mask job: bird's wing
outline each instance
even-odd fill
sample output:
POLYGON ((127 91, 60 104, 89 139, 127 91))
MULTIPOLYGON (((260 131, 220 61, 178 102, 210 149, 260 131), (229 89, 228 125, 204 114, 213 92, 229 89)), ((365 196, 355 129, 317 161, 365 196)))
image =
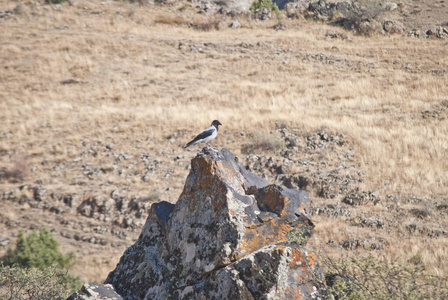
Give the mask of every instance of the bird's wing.
POLYGON ((184 146, 184 148, 197 143, 202 142, 208 138, 209 138, 215 134, 216 136, 217 130, 213 125, 212 125, 197 136, 191 141, 184 146))
POLYGON ((213 127, 209 127, 197 136, 190 142, 184 146, 184 148, 188 148, 187 147, 195 144, 208 137, 213 134, 213 133, 216 129, 213 127))
POLYGON ((210 127, 202 132, 202 133, 197 136, 190 142, 187 144, 192 144, 198 141, 206 138, 213 134, 213 133, 216 129, 212 127, 210 127))

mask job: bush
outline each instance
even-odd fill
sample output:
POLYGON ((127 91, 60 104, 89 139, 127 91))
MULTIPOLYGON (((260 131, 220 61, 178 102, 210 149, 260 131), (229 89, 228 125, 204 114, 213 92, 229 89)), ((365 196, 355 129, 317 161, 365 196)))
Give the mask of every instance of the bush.
POLYGON ((254 11, 261 8, 267 8, 277 13, 279 13, 279 9, 276 4, 271 1, 273 0, 258 0, 253 2, 250 8, 251 11, 254 11))
POLYGON ((74 287, 72 283, 77 282, 73 276, 64 271, 59 270, 55 266, 46 268, 42 270, 34 268, 22 268, 15 266, 12 267, 0 265, 0 299, 20 300, 23 299, 42 300, 47 299, 65 299, 77 289, 80 285, 74 287))
POLYGON ((16 265, 23 268, 37 268, 42 270, 55 264, 57 267, 66 269, 70 268, 74 259, 74 254, 64 255, 59 250, 59 243, 46 228, 40 230, 38 235, 36 231, 32 231, 25 239, 23 232, 20 231, 17 242, 16 250, 8 249, 6 256, 1 259, 4 264, 8 266, 16 265))
POLYGON ((1 299, 64 299, 81 287, 81 283, 80 277, 75 277, 66 270, 72 266, 74 259, 74 254, 65 255, 60 252, 58 242, 47 229, 43 228, 39 232, 33 231, 26 237, 20 230, 15 251, 9 248, 6 255, 0 259, 1 263, 0 290, 1 299))
POLYGON ((448 286, 446 278, 430 275, 425 272, 424 267, 420 261, 413 260, 408 264, 401 264, 395 261, 391 261, 384 259, 377 259, 371 256, 364 257, 360 256, 348 257, 344 257, 335 261, 324 255, 320 255, 322 263, 326 270, 325 278, 327 284, 323 289, 326 293, 327 299, 343 300, 368 299, 373 299, 386 300, 390 299, 401 300, 448 299, 448 286))
MULTIPOLYGON (((30 167, 27 159, 26 156, 20 155, 14 159, 14 164, 12 168, 8 170, 4 169, 0 170, 0 180, 4 178, 4 179, 9 180, 16 183, 25 180, 29 173, 30 169, 30 167)), ((20 6, 21 8, 22 4, 18 4, 14 11, 20 11, 20 6)), ((19 14, 18 12, 15 13, 19 14)))

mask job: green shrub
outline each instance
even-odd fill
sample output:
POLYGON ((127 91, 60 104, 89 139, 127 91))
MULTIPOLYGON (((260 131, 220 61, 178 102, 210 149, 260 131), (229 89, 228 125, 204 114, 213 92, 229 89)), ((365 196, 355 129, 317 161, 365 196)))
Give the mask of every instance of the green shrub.
POLYGON ((311 225, 307 224, 303 224, 301 227, 297 227, 290 231, 286 234, 286 238, 291 242, 295 242, 301 246, 305 246, 311 236, 313 231, 313 227, 311 225))
POLYGON ((271 1, 273 0, 258 0, 253 2, 250 8, 251 11, 254 11, 261 8, 267 8, 277 13, 279 12, 279 9, 276 4, 271 1))
POLYGON ((0 299, 65 299, 72 293, 81 287, 81 278, 68 273, 67 269, 72 266, 74 259, 74 254, 65 255, 60 252, 58 242, 47 229, 43 228, 38 232, 32 231, 26 238, 21 230, 17 241, 16 250, 8 249, 6 256, 1 258, 0 279, 0 299))
POLYGON ((378 259, 371 256, 366 256, 354 255, 351 257, 344 257, 337 260, 332 260, 328 256, 320 254, 322 265, 325 269, 325 275, 326 285, 322 289, 326 294, 326 299, 345 300, 355 300, 372 299, 387 300, 391 299, 398 300, 415 300, 448 299, 448 285, 446 279, 441 277, 427 274, 421 262, 414 260, 410 263, 400 263, 385 259, 378 259))
POLYGON ((32 231, 26 238, 21 230, 20 231, 17 242, 16 250, 8 249, 6 256, 1 259, 4 264, 8 266, 16 265, 23 268, 37 268, 42 270, 55 264, 57 267, 66 269, 70 268, 74 259, 74 254, 65 255, 59 251, 59 243, 46 228, 40 230, 39 235, 36 231, 32 231))

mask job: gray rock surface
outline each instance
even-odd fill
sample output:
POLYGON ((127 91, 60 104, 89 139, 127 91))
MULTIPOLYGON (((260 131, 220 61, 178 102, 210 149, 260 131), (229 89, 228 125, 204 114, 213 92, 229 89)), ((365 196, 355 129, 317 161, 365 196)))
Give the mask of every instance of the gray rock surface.
POLYGON ((122 297, 116 293, 112 285, 108 284, 86 283, 81 289, 69 297, 67 300, 122 300, 122 297))
POLYGON ((106 283, 112 284, 117 292, 126 299, 315 299, 319 296, 315 283, 323 278, 316 255, 308 252, 304 247, 313 230, 314 224, 308 212, 310 201, 306 192, 288 189, 277 185, 270 185, 257 175, 247 172, 237 159, 225 148, 221 152, 205 147, 191 162, 191 170, 182 193, 175 205, 165 202, 152 205, 145 225, 137 242, 125 251, 115 270, 109 274, 106 283))

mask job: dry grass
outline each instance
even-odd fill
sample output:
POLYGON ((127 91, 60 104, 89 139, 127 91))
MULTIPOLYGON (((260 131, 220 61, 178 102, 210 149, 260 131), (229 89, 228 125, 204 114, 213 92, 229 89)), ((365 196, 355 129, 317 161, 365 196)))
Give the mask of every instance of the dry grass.
POLYGON ((158 15, 154 20, 155 23, 163 24, 176 25, 181 25, 188 24, 186 20, 179 16, 163 15, 158 15))
MULTIPOLYGON (((334 246, 340 245, 343 241, 351 239, 359 239, 380 238, 384 239, 384 249, 380 251, 369 251, 370 249, 359 248, 358 251, 370 252, 374 256, 380 258, 384 256, 395 260, 399 262, 407 262, 417 255, 419 256, 428 273, 440 276, 447 276, 447 271, 446 267, 442 262, 448 258, 446 250, 448 246, 446 238, 432 239, 428 242, 429 237, 424 238, 419 234, 409 236, 406 231, 405 227, 411 223, 401 224, 396 228, 385 228, 389 233, 385 235, 384 230, 380 229, 355 227, 349 225, 347 221, 343 219, 328 218, 319 216, 319 221, 311 238, 308 243, 308 247, 317 251, 324 251, 331 257, 338 257, 349 252, 334 246)), ((417 221, 418 227, 422 227, 423 222, 417 221)), ((441 228, 436 225, 435 228, 441 228)))
MULTIPOLYGON (((0 21, 2 29, 0 51, 0 163, 12 169, 16 155, 25 155, 35 170, 27 176, 30 183, 40 178, 48 187, 70 190, 77 189, 67 184, 76 179, 68 167, 58 177, 41 164, 44 159, 51 164, 78 156, 79 144, 100 141, 104 144, 113 143, 118 150, 132 152, 137 148, 162 158, 168 153, 192 156, 180 148, 192 135, 209 125, 211 119, 219 119, 224 125, 215 145, 227 147, 239 155, 241 143, 235 136, 242 131, 252 133, 256 129, 271 130, 277 121, 308 132, 324 127, 346 134, 350 139, 357 154, 353 163, 368 171, 365 189, 378 190, 383 194, 405 191, 430 197, 448 194, 448 108, 438 118, 424 119, 420 111, 434 109, 447 98, 447 77, 434 75, 433 70, 448 70, 448 49, 444 40, 411 39, 398 36, 368 38, 355 36, 353 42, 339 39, 325 40, 325 31, 335 28, 320 24, 287 20, 290 29, 279 31, 270 30, 275 21, 263 23, 250 23, 242 18, 243 28, 236 30, 221 26, 219 31, 199 31, 192 28, 175 26, 194 19, 194 10, 181 8, 183 4, 174 4, 169 9, 181 11, 179 15, 168 15, 166 6, 137 6, 124 2, 102 2, 78 1, 74 7, 64 4, 61 9, 37 7, 27 3, 29 13, 0 21), (167 137, 177 132, 179 136, 170 142, 167 137)), ((400 241, 403 245, 391 246, 388 251, 398 255, 422 253, 423 259, 436 273, 448 275, 447 265, 439 263, 446 260, 447 242, 439 238, 428 244, 421 238, 400 241)), ((323 245, 330 239, 366 234, 368 230, 349 227, 342 221, 321 219, 311 245, 323 245)), ((167 180, 152 179, 149 184, 130 179, 114 183, 118 186, 132 186, 135 191, 153 190, 162 185, 173 187, 168 200, 173 201, 181 189, 186 170, 178 167, 167 180)), ((0 192, 16 186, 10 183, 1 183, 0 192)), ((13 7, 12 2, 0 3, 0 10, 13 7)), ((106 188, 95 186, 87 188, 102 192, 106 188)), ((391 244, 400 236, 396 233, 390 236, 391 244)))

